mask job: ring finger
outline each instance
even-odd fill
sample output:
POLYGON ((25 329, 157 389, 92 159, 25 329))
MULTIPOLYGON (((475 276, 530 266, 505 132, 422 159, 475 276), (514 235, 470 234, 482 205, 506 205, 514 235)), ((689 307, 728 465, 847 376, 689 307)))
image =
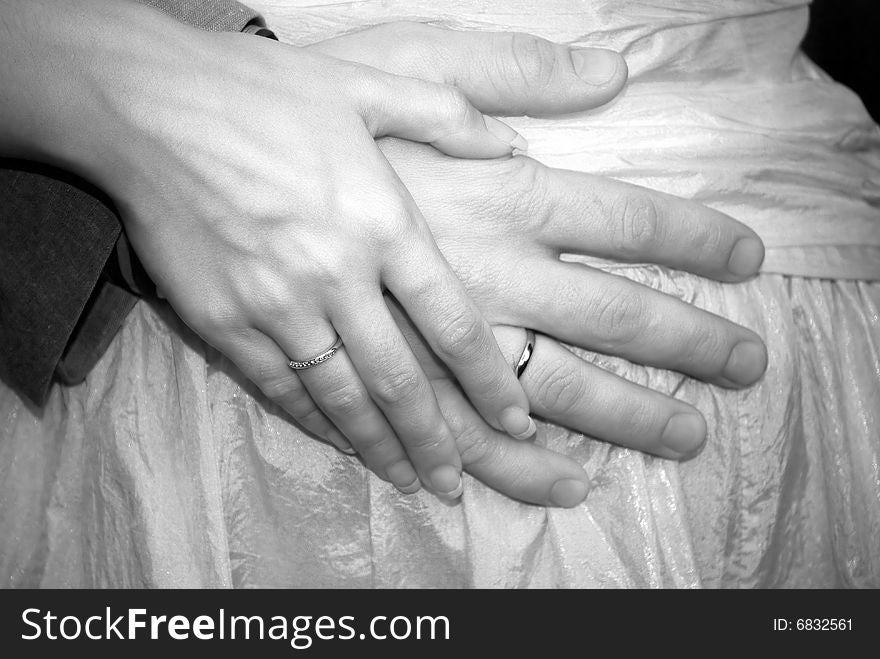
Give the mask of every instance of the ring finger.
POLYGON ((384 298, 377 292, 375 296, 361 295, 357 307, 354 300, 339 307, 343 309, 359 308, 358 313, 334 316, 334 323, 344 337, 370 337, 370 340, 352 340, 348 354, 373 400, 381 409, 405 449, 423 484, 439 495, 455 498, 461 487, 461 462, 454 438, 441 412, 429 380, 393 318, 384 298))
MULTIPOLYGON (((676 460, 688 459, 697 453, 706 438, 706 424, 701 414, 690 405, 617 376, 577 356, 553 339, 536 333, 533 349, 520 378, 535 413, 551 422, 618 445, 676 460)), ((514 331, 508 328, 496 328, 496 335, 508 345, 515 340, 517 345, 523 346, 523 332, 520 328, 515 331, 518 339, 510 338, 514 331)))
POLYGON ((270 338, 257 329, 250 328, 229 339, 225 344, 216 346, 233 361, 247 378, 256 384, 265 395, 284 410, 306 430, 334 445, 337 449, 350 454, 354 452, 351 446, 314 402, 297 374, 287 366, 287 358, 279 346, 270 338))
POLYGON ((767 363, 766 349, 761 339, 753 332, 728 320, 646 286, 578 264, 556 261, 519 264, 516 275, 531 289, 511 302, 511 306, 520 306, 528 324, 561 340, 606 354, 613 354, 638 363, 676 370, 722 386, 740 387, 752 384, 763 374, 767 363))
MULTIPOLYGON (((374 403, 349 357, 346 348, 342 344, 329 357, 314 365, 296 371, 302 382, 317 405, 344 435, 374 473, 390 481, 402 492, 411 493, 420 489, 419 479, 398 439, 382 413, 374 403)), ((298 323, 289 322, 286 333, 279 328, 272 328, 273 335, 296 337, 289 339, 276 339, 290 359, 305 362, 326 353, 337 339, 336 331, 327 320, 312 319, 305 322, 300 318, 298 323), (295 329, 298 325, 310 328, 299 333, 295 329)))

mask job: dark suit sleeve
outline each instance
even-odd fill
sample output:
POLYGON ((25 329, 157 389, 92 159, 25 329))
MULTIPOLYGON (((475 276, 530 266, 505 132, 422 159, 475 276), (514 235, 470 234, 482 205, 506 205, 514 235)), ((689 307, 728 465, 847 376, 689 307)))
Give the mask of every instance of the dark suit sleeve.
POLYGON ((263 25, 262 18, 251 9, 233 0, 136 0, 142 4, 157 8, 192 26, 211 31, 240 31, 247 25, 255 22, 263 25))
MULTIPOLYGON (((128 251, 115 210, 107 197, 90 185, 66 173, 39 164, 0 160, 0 378, 37 405, 42 405, 55 378, 66 384, 80 383, 105 350, 137 300, 137 264, 129 268, 128 251)), ((258 13, 232 0, 139 0, 194 26, 213 31, 239 31, 249 25, 264 25, 258 13)))

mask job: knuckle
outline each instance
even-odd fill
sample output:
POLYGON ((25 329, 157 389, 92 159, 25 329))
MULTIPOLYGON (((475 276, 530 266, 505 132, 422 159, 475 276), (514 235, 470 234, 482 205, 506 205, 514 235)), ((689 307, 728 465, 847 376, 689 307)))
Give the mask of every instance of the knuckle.
POLYGON ((297 246, 297 256, 295 261, 278 264, 274 272, 266 268, 249 292, 248 297, 251 301, 259 301, 259 307, 269 314, 268 318, 277 319, 279 314, 286 317, 289 313, 291 302, 302 297, 306 290, 327 289, 340 290, 351 278, 351 263, 346 246, 341 246, 337 249, 332 249, 314 239, 303 239, 297 246))
POLYGON ((459 89, 450 85, 436 85, 438 96, 438 109, 445 122, 450 123, 457 126, 466 124, 471 114, 472 110, 471 104, 464 93, 459 89))
POLYGON ((361 199, 361 207, 355 216, 360 238, 375 249, 382 250, 394 249, 404 243, 412 235, 413 227, 413 219, 410 212, 401 199, 394 195, 382 195, 361 199))
POLYGON ((732 340, 728 333, 718 326, 718 321, 713 322, 713 321, 694 323, 688 338, 688 351, 694 360, 719 371, 723 368, 732 347, 732 340))
POLYGON ((383 53, 387 68, 383 66, 388 72, 406 75, 412 75, 424 79, 432 79, 431 75, 437 73, 436 69, 438 42, 442 37, 442 29, 430 25, 413 21, 395 21, 372 28, 379 40, 387 50, 383 53))
POLYGON ((647 303, 643 295, 637 291, 624 292, 611 287, 603 290, 592 306, 590 315, 607 343, 615 346, 624 345, 634 340, 645 328, 647 320, 647 303))
POLYGON ((692 246, 701 253, 727 256, 732 248, 734 241, 733 235, 722 227, 713 223, 700 223, 695 226, 691 226, 687 234, 695 237, 692 246))
POLYGON ((205 304, 198 304, 187 310, 182 315, 187 324, 201 336, 210 342, 219 337, 232 337, 240 331, 242 320, 240 312, 232 309, 223 304, 215 302, 210 304, 206 298, 205 304))
POLYGON ((398 369, 382 375, 375 384, 371 392, 377 403, 384 407, 394 407, 404 405, 424 391, 424 387, 418 373, 413 368, 398 368, 398 369))
POLYGON ((542 408, 551 410, 555 413, 566 414, 571 412, 576 408, 585 404, 591 396, 585 378, 560 361, 552 361, 541 365, 533 373, 534 383, 532 395, 534 403, 542 408))
MULTIPOLYGON (((334 262, 323 259, 311 263, 305 270, 301 280, 311 291, 320 291, 322 295, 327 295, 331 298, 345 291, 350 282, 350 270, 346 270, 334 262)), ((274 304, 267 306, 267 315, 272 318, 285 317, 290 313, 292 300, 302 299, 302 292, 298 295, 292 292, 283 298, 276 298, 274 304)))
POLYGON ((478 318, 465 314, 457 314, 442 325, 436 340, 437 353, 443 358, 457 360, 468 357, 474 354, 480 354, 486 350, 491 332, 487 325, 478 318))
POLYGON ((367 403, 367 397, 362 389, 356 384, 349 382, 342 382, 323 391, 321 397, 321 403, 328 414, 343 417, 355 414, 363 410, 367 403))
POLYGON ((475 471, 482 470, 488 473, 494 473, 498 485, 502 487, 502 492, 512 496, 535 481, 526 462, 518 458, 512 452, 512 444, 506 441, 498 441, 490 433, 482 432, 478 429, 473 428, 466 431, 459 439, 458 447, 462 463, 468 470, 475 471))
POLYGON ((482 466, 496 462, 499 458, 499 452, 504 452, 504 442, 492 441, 491 430, 481 430, 478 426, 470 425, 463 428, 456 438, 457 447, 463 464, 469 467, 482 466))
POLYGON ((388 480, 387 469, 400 460, 406 457, 401 448, 397 437, 392 433, 385 431, 375 430, 371 432, 359 432, 348 437, 349 442, 352 446, 363 459, 367 467, 383 480, 388 480))
POLYGON ((401 426, 402 438, 407 445, 408 449, 416 449, 422 451, 441 451, 445 453, 451 440, 450 436, 446 428, 445 420, 437 407, 426 411, 419 408, 418 413, 406 415, 405 426, 401 426))
POLYGON ((613 246, 620 256, 627 258, 637 258, 648 252, 664 239, 664 228, 661 221, 661 214, 655 199, 648 193, 639 192, 624 195, 616 201, 611 216, 615 224, 613 246))
POLYGON ((309 399, 306 405, 300 406, 292 409, 288 406, 286 409, 301 425, 308 429, 318 429, 326 424, 325 416, 309 399))
POLYGON ((549 41, 532 35, 520 33, 514 33, 510 35, 509 48, 518 75, 527 88, 535 93, 545 92, 552 84, 557 75, 559 63, 555 47, 549 41))
POLYGON ((627 419, 624 428, 628 426, 630 433, 641 435, 648 439, 654 435, 658 441, 663 430, 664 424, 658 424, 658 409, 646 400, 632 399, 627 402, 625 412, 623 409, 617 418, 627 419))
POLYGON ((391 462, 387 456, 396 456, 399 445, 397 439, 386 432, 365 432, 348 438, 351 443, 366 460, 370 468, 378 475, 383 474, 385 467, 390 466, 391 462))
POLYGON ((283 406, 288 412, 297 417, 306 412, 311 405, 309 398, 302 395, 303 389, 298 377, 293 373, 280 373, 274 372, 261 374, 259 385, 261 390, 267 397, 283 406))
POLYGON ((408 286, 404 294, 403 300, 405 308, 407 303, 429 308, 433 311, 433 307, 430 306, 435 300, 437 293, 436 281, 429 277, 416 277, 412 281, 408 282, 408 286))
POLYGON ((257 312, 260 316, 268 318, 276 318, 286 313, 285 310, 289 307, 292 296, 291 287, 286 279, 274 273, 268 276, 261 277, 252 285, 250 299, 247 304, 252 305, 252 311, 257 312))
POLYGON ((384 226, 366 237, 365 241, 374 251, 387 254, 398 254, 400 246, 412 242, 412 228, 408 222, 391 220, 384 226))
POLYGON ((411 455, 424 454, 428 453, 433 454, 437 454, 443 452, 446 444, 446 438, 436 432, 436 426, 433 428, 419 428, 413 429, 404 439, 408 451, 411 455))
POLYGON ((530 193, 544 185, 544 178, 547 174, 547 167, 532 158, 526 157, 515 157, 505 162, 507 171, 508 185, 521 194, 526 193, 530 193))
POLYGON ((551 196, 547 193, 550 188, 547 181, 549 169, 540 162, 525 156, 518 156, 489 165, 497 168, 496 175, 488 189, 492 195, 493 211, 506 219, 505 230, 523 231, 540 229, 552 219, 554 211, 551 196))

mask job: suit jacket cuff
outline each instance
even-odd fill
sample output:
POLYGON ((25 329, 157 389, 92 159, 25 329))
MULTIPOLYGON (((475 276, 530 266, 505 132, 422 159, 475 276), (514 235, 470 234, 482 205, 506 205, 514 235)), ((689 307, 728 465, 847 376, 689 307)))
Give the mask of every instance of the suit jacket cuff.
MULTIPOLYGON (((82 381, 104 352, 138 298, 129 291, 128 277, 115 277, 118 250, 127 252, 126 245, 116 246, 121 227, 111 203, 98 192, 63 173, 39 165, 0 162, 0 241, 0 378, 39 406, 44 402, 53 376, 70 385, 82 381)), ((240 31, 249 25, 265 26, 260 14, 233 0, 139 0, 193 26, 212 31, 240 31)))
POLYGON ((163 11, 181 21, 195 27, 211 31, 241 31, 249 24, 255 23, 261 26, 265 25, 262 18, 257 12, 234 0, 137 0, 142 4, 148 5, 163 11))

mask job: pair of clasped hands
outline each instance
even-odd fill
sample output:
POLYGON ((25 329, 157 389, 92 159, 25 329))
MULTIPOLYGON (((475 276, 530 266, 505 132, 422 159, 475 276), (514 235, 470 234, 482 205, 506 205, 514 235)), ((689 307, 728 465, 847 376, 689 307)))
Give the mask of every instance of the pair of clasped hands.
POLYGON ((551 506, 573 507, 585 498, 590 481, 580 465, 529 440, 537 430, 532 415, 620 445, 681 461, 695 455, 706 438, 706 420, 686 403, 627 381, 576 357, 561 342, 684 373, 723 387, 748 387, 766 370, 765 346, 754 332, 657 291, 593 268, 560 260, 563 251, 628 262, 661 264, 730 283, 754 277, 763 261, 763 244, 753 231, 722 213, 665 194, 584 173, 549 168, 522 154, 527 142, 493 115, 549 116, 592 109, 613 99, 626 84, 626 64, 618 54, 601 49, 571 48, 523 34, 457 32, 419 24, 388 24, 301 48, 243 34, 199 32, 143 7, 125 9, 137 13, 142 32, 104 75, 120 90, 102 97, 100 133, 79 136, 96 157, 67 157, 115 198, 132 244, 161 293, 189 326, 222 353, 309 432, 362 459, 373 472, 407 494, 422 488, 451 500, 462 495, 462 469, 515 499, 551 506), (538 333, 533 357, 519 380, 512 369, 525 345, 525 327, 538 333), (292 370, 289 360, 308 360, 334 344, 338 335, 344 347, 314 368, 292 370))

